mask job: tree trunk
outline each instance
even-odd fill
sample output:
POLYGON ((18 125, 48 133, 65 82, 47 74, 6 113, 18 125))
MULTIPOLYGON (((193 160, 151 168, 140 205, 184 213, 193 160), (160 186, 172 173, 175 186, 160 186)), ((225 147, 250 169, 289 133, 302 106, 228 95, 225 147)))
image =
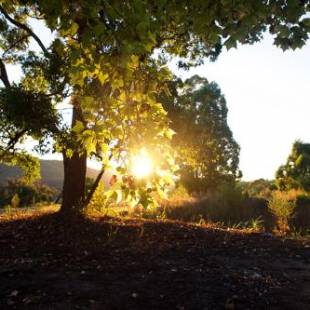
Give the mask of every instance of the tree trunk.
MULTIPOLYGON (((87 157, 86 152, 79 152, 76 150, 74 150, 73 155, 69 158, 64 151, 63 154, 64 176, 62 201, 61 212, 68 214, 74 214, 79 213, 82 209, 84 204, 85 184, 87 164, 87 157)), ((75 125, 76 121, 83 121, 82 114, 78 106, 74 105, 73 111, 72 122, 72 127, 75 125)))
POLYGON ((63 160, 64 168, 64 173, 63 196, 61 211, 67 213, 76 213, 80 212, 83 207, 84 199, 85 186, 86 168, 86 155, 81 155, 76 152, 74 152, 73 156, 69 158, 66 156, 64 156, 64 162, 63 160))
MULTIPOLYGON (((61 209, 61 212, 72 215, 80 213, 84 207, 85 191, 86 172, 87 166, 87 153, 82 150, 82 153, 77 150, 79 147, 76 149, 74 148, 73 156, 69 158, 66 156, 65 152, 63 153, 64 175, 63 193, 63 197, 61 209)), ((73 96, 72 99, 73 110, 72 119, 72 129, 77 121, 81 121, 86 126, 83 116, 82 110, 79 101, 78 96, 73 96)), ((80 41, 83 35, 86 25, 86 20, 78 20, 74 21, 79 25, 78 30, 78 40, 80 41)))

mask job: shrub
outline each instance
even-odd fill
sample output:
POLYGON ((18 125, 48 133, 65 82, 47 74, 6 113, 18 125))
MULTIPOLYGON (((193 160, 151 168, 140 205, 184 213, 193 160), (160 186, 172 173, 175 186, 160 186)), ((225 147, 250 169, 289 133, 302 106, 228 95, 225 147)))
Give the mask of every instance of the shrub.
POLYGON ((289 224, 292 229, 299 231, 303 233, 308 231, 310 228, 310 195, 308 194, 303 194, 298 196, 296 202, 296 206, 293 212, 291 219, 289 220, 289 224))
POLYGON ((107 202, 106 199, 104 192, 105 192, 104 183, 102 182, 100 182, 95 192, 94 193, 92 198, 90 202, 87 207, 87 208, 89 212, 93 212, 93 211, 102 213, 106 207, 107 202))
POLYGON ((124 212, 124 209, 129 209, 124 207, 124 205, 120 203, 115 201, 112 197, 108 195, 108 192, 105 186, 103 181, 99 183, 99 184, 95 191, 91 200, 89 203, 85 212, 89 214, 98 213, 110 216, 118 216, 120 212, 124 212))
POLYGON ((276 216, 277 220, 278 228, 280 231, 285 232, 289 230, 289 221, 291 220, 294 210, 296 206, 297 192, 295 191, 290 191, 286 192, 282 191, 274 191, 271 198, 270 198, 268 202, 268 206, 272 213, 276 216))
POLYGON ((211 205, 214 205, 214 207, 210 208, 211 213, 210 216, 212 220, 218 221, 222 221, 226 223, 235 223, 239 222, 244 219, 244 215, 245 211, 244 204, 246 197, 243 195, 241 187, 234 183, 228 183, 221 186, 214 194, 210 194, 211 205))

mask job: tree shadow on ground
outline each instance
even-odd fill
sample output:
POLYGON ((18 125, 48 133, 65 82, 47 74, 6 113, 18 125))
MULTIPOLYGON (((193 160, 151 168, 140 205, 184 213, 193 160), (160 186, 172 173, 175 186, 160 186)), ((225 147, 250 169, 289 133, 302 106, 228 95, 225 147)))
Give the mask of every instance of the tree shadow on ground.
POLYGON ((219 309, 225 308, 248 309, 307 309, 309 304, 310 248, 298 241, 275 238, 267 234, 252 233, 200 227, 180 222, 112 219, 112 218, 92 218, 78 217, 64 219, 60 214, 56 213, 24 219, 0 222, 1 265, 0 300, 1 309, 11 308, 36 309, 219 309))

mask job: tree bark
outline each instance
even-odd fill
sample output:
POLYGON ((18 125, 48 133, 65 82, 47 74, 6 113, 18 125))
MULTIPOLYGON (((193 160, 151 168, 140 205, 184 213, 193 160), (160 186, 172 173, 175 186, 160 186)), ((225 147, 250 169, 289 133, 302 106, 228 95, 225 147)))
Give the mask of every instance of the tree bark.
MULTIPOLYGON (((69 158, 64 151, 63 154, 64 176, 62 204, 61 208, 61 212, 68 214, 76 214, 82 211, 84 205, 85 185, 86 174, 87 164, 87 156, 85 151, 81 153, 82 152, 74 149, 73 155, 69 158)), ((83 121, 81 112, 78 106, 74 105, 73 109, 72 124, 72 128, 77 121, 83 121)))

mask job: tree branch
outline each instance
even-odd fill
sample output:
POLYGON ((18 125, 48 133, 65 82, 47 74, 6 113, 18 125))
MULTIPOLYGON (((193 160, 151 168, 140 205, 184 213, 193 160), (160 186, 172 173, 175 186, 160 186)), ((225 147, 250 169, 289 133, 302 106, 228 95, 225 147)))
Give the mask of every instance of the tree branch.
POLYGON ((10 82, 8 78, 7 71, 4 63, 1 58, 0 61, 0 78, 5 86, 6 88, 10 88, 11 86, 10 82))
POLYGON ((3 56, 7 53, 12 49, 15 47, 21 42, 29 37, 29 34, 22 36, 21 38, 14 42, 3 52, 3 56))
MULTIPOLYGON (((85 208, 86 207, 90 202, 92 199, 95 192, 98 187, 103 175, 105 172, 105 168, 103 165, 102 167, 95 180, 95 181, 92 186, 89 193, 88 194, 86 198, 83 203, 85 208)), ((112 156, 112 154, 109 155, 109 160, 111 160, 112 156)))
POLYGON ((10 139, 10 141, 8 143, 6 149, 5 147, 5 151, 8 151, 13 148, 18 141, 23 135, 27 133, 27 129, 24 129, 20 131, 21 132, 16 133, 16 135, 10 139))
POLYGON ((0 4, 0 11, 6 18, 8 20, 17 27, 26 31, 38 44, 44 53, 44 54, 49 55, 49 53, 48 51, 38 36, 26 25, 17 21, 10 16, 4 9, 0 4))

